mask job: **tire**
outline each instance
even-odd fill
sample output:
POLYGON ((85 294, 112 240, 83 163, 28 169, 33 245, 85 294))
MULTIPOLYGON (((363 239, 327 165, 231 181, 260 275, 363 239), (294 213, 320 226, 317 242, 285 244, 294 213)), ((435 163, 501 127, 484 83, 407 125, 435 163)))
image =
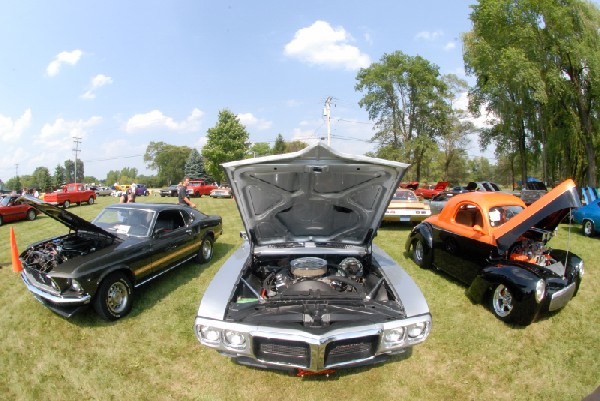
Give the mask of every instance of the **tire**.
POLYGON ((100 284, 94 298, 93 305, 95 310, 103 319, 111 321, 116 320, 125 316, 130 312, 132 305, 132 288, 131 281, 122 272, 116 272, 107 276, 100 284))
POLYGON ((3 219, 1 215, 0 216, 0 225, 1 227, 3 223, 3 219))
POLYGON ((36 216, 37 216, 34 210, 33 209, 29 209, 27 212, 27 220, 31 221, 35 220, 36 216))
POLYGON ((202 240, 201 245, 196 258, 199 263, 205 263, 209 262, 212 258, 214 253, 214 246, 213 248, 214 241, 211 236, 207 236, 202 240))
POLYGON ((95 200, 93 199, 95 198, 91 197, 88 199, 88 204, 91 205, 93 205, 95 200))
POLYGON ((594 235, 595 231, 594 230, 594 223, 590 220, 584 220, 582 226, 582 228, 584 236, 589 237, 595 236, 594 235))
POLYGON ((70 201, 69 200, 65 200, 64 204, 63 202, 63 207, 64 209, 68 209, 70 205, 70 201))
POLYGON ((428 247, 421 238, 416 238, 412 244, 412 258, 415 263, 420 267, 426 269, 431 267, 431 260, 430 251, 428 247))
POLYGON ((521 305, 516 299, 514 295, 514 291, 506 285, 502 283, 498 283, 493 288, 489 301, 492 313, 499 319, 508 323, 514 323, 525 326, 529 325, 533 320, 534 316, 533 313, 525 314, 520 311, 521 305))

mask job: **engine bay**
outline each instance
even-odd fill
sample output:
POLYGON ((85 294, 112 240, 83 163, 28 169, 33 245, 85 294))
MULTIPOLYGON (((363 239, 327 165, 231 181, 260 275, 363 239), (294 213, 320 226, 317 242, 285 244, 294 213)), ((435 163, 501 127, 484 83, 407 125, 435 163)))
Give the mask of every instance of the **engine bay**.
POLYGON ((35 244, 24 251, 21 257, 28 268, 32 268, 41 272, 47 273, 53 270, 59 265, 75 257, 86 255, 111 244, 113 240, 102 236, 84 233, 73 233, 35 244))
POLYGON ((534 264, 542 267, 546 267, 558 263, 551 255, 551 250, 547 245, 548 241, 553 237, 553 232, 532 228, 521 237, 511 248, 509 252, 509 258, 512 260, 522 261, 534 264))

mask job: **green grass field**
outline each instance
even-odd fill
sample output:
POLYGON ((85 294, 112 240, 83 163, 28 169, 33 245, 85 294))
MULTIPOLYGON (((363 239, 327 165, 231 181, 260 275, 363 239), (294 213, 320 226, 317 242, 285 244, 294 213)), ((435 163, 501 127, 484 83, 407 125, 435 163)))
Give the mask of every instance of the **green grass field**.
MULTIPOLYGON (((66 227, 43 215, 36 220, 4 224, 0 230, 0 397, 5 400, 262 400, 452 400, 580 400, 600 385, 600 319, 599 238, 584 238, 579 227, 562 225, 550 245, 563 249, 567 246, 585 259, 586 273, 579 294, 564 309, 525 328, 515 328, 500 322, 486 308, 469 302, 463 286, 436 271, 421 270, 404 253, 404 243, 411 227, 386 224, 380 229, 376 242, 404 267, 424 292, 433 316, 433 329, 427 341, 416 347, 408 358, 395 358, 384 364, 366 368, 341 370, 331 377, 316 376, 300 378, 284 373, 243 367, 198 344, 192 328, 196 311, 203 292, 218 269, 240 243, 239 232, 242 228, 235 202, 229 199, 203 198, 195 200, 202 211, 223 216, 225 234, 216 242, 214 259, 207 265, 187 264, 140 288, 135 294, 134 306, 130 315, 117 322, 104 322, 91 310, 67 320, 47 310, 26 290, 18 274, 12 272, 10 261, 9 228, 14 227, 19 252, 32 242, 66 232, 66 227)), ((116 198, 100 198, 96 204, 72 207, 69 211, 91 220, 105 205, 116 202, 116 198)), ((176 198, 138 197, 138 201, 174 202, 176 198)))

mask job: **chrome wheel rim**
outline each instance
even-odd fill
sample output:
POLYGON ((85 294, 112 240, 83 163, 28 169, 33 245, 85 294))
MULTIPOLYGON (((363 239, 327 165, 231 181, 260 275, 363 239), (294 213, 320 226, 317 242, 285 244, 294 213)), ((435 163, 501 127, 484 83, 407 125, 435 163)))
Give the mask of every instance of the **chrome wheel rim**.
POLYGON ((419 240, 417 240, 414 247, 414 253, 415 261, 419 263, 423 260, 424 250, 423 243, 419 240))
POLYGON ((592 234, 592 230, 593 226, 591 222, 590 221, 586 221, 584 225, 584 231, 585 235, 589 236, 592 234))
POLYGON ((118 314, 124 311, 126 307, 129 296, 127 286, 123 283, 119 281, 112 284, 108 290, 107 299, 107 306, 113 314, 118 314))
POLYGON ((513 298, 511 293, 509 289, 503 284, 499 284, 496 288, 493 295, 493 307, 496 314, 500 317, 505 317, 509 315, 512 311, 514 306, 513 303, 513 298))
POLYGON ((212 255, 212 246, 209 240, 205 240, 202 245, 201 250, 203 259, 206 260, 210 259, 210 258, 212 255))

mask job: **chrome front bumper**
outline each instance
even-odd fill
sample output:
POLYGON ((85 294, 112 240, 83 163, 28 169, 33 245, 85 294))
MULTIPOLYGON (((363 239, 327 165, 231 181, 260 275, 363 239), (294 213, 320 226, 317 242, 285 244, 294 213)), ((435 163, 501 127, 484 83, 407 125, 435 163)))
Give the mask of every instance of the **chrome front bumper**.
POLYGON ((551 299, 549 306, 549 311, 554 311, 559 309, 565 306, 573 297, 577 287, 577 283, 572 283, 564 288, 552 294, 551 299))
POLYGON ((236 359, 241 363, 257 366, 284 369, 294 368, 317 372, 327 369, 350 367, 380 362, 382 357, 404 353, 413 346, 425 341, 431 330, 431 316, 428 314, 403 320, 334 330, 318 335, 295 329, 286 329, 262 326, 252 326, 197 317, 195 321, 195 329, 196 335, 201 344, 214 349, 226 356, 236 359), (385 343, 384 332, 404 328, 402 337, 393 344, 385 343), (234 332, 245 338, 244 346, 231 346, 225 339, 227 332, 234 332), (205 338, 201 332, 203 327, 209 327, 219 331, 219 337, 212 340, 205 338), (422 323, 426 324, 421 334, 414 337, 409 337, 409 328, 422 323))
POLYGON ((25 285, 30 292, 37 297, 55 304, 64 305, 75 305, 88 304, 92 297, 88 294, 76 295, 78 296, 68 295, 54 294, 40 288, 33 283, 29 278, 25 270, 21 272, 21 277, 25 285))

